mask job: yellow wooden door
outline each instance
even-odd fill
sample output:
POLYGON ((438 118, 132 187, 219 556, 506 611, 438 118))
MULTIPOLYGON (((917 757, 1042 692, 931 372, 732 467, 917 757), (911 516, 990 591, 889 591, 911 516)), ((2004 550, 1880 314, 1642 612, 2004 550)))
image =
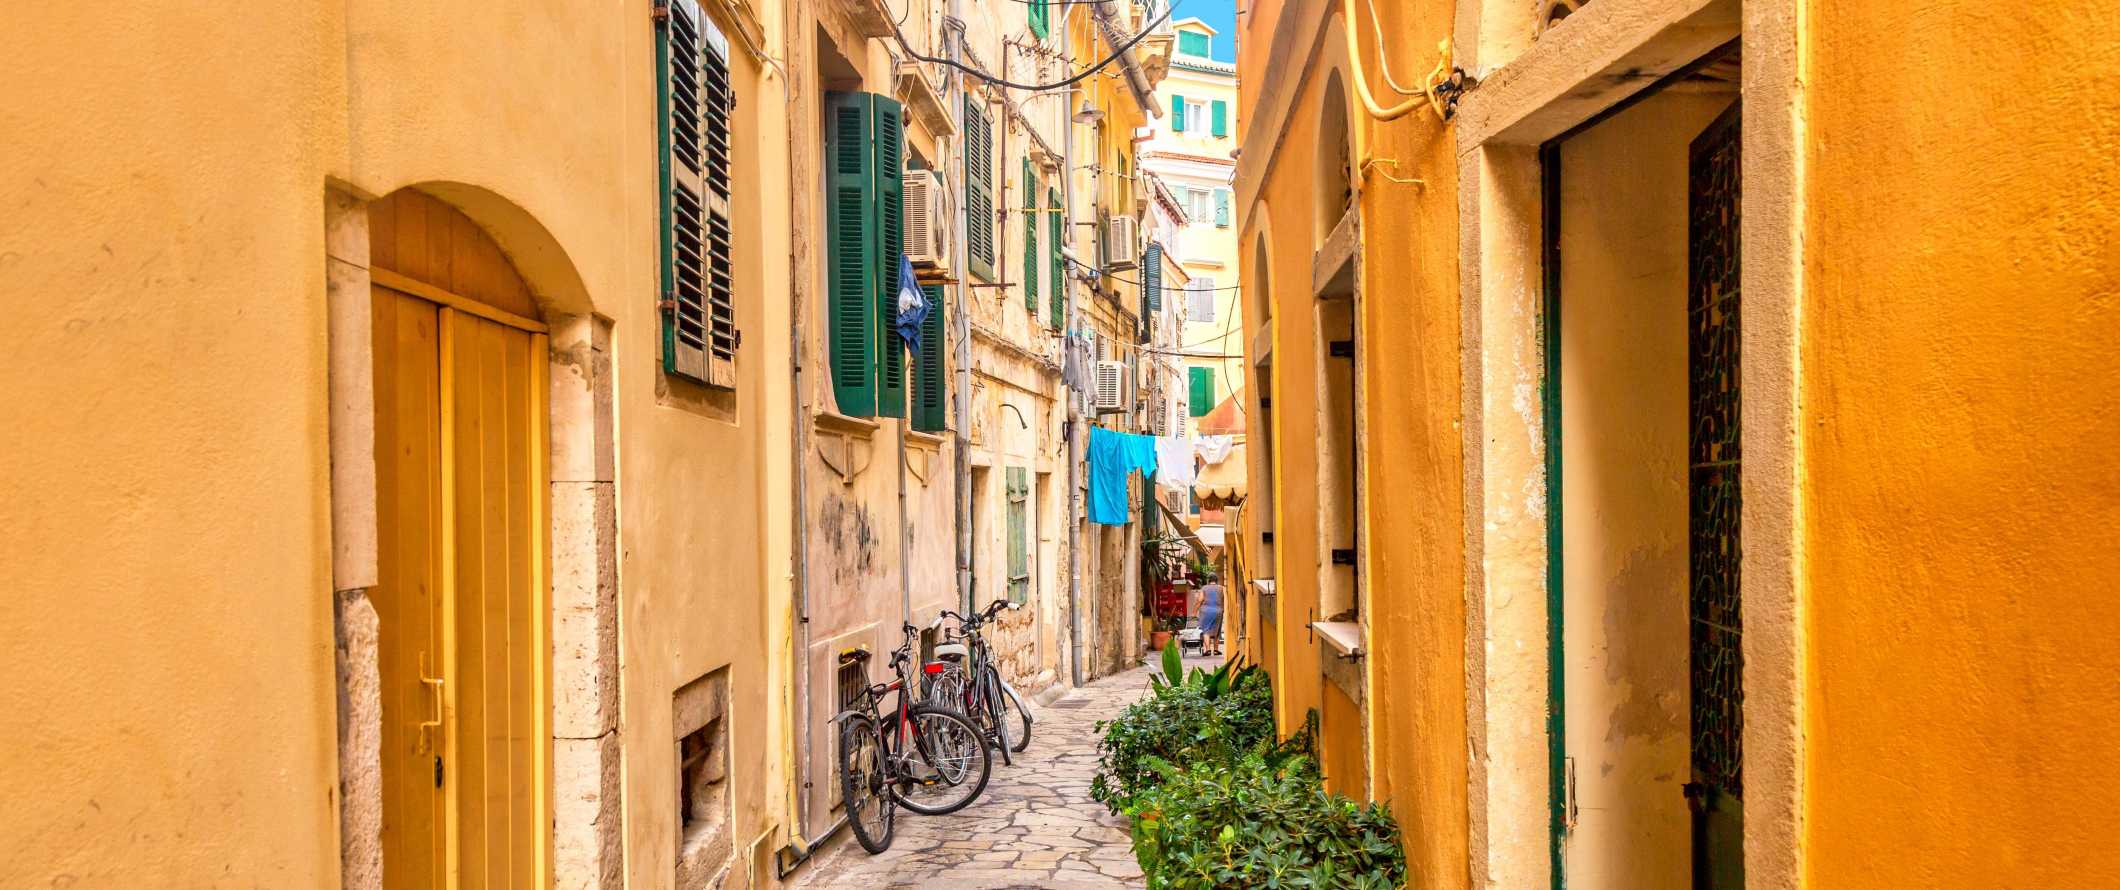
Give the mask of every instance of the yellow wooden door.
POLYGON ((546 338, 538 321, 430 283, 436 276, 481 290, 494 281, 521 286, 496 249, 451 209, 424 196, 399 199, 381 201, 371 217, 376 391, 380 585, 373 595, 379 616, 384 729, 384 877, 388 888, 509 888, 550 886, 549 646, 547 624, 546 338))

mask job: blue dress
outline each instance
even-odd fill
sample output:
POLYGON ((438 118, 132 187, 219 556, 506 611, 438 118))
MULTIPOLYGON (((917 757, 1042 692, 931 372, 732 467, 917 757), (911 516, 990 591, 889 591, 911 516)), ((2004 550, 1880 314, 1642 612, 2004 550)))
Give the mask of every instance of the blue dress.
POLYGON ((1222 598, 1223 588, 1217 583, 1210 583, 1202 588, 1202 600, 1200 618, 1200 627, 1204 635, 1220 634, 1222 625, 1222 598))

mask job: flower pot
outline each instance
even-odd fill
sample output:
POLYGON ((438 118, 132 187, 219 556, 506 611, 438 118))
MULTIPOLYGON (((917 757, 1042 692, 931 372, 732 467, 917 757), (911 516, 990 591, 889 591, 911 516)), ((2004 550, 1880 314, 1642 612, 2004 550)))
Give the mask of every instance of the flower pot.
POLYGON ((1158 630, 1151 633, 1150 638, 1150 651, 1161 651, 1169 642, 1172 636, 1171 632, 1158 630))

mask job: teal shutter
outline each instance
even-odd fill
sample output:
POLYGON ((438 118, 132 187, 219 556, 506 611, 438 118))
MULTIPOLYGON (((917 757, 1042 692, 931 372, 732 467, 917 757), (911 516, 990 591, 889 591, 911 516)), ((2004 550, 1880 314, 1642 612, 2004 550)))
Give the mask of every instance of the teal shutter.
POLYGON ((1188 392, 1189 415, 1196 418, 1210 413, 1214 407, 1214 396, 1215 392, 1214 379, 1215 372, 1213 368, 1196 366, 1188 368, 1189 394, 1188 392))
POLYGON ((912 420, 913 429, 924 432, 941 432, 948 429, 947 355, 944 289, 940 284, 922 284, 922 291, 931 306, 930 311, 922 326, 921 347, 915 363, 915 393, 912 420))
POLYGON ((1025 156, 1022 162, 1023 204, 1024 208, 1024 242, 1025 248, 1022 278, 1026 310, 1035 316, 1038 306, 1038 283, 1040 276, 1039 263, 1037 213, 1038 184, 1034 178, 1033 167, 1029 157, 1025 156))
POLYGON ((970 93, 965 93, 963 109, 967 228, 967 250, 972 273, 989 281, 993 279, 996 256, 993 232, 995 204, 992 183, 994 164, 992 153, 992 131, 979 103, 970 93))
POLYGON ((1163 275, 1163 250, 1159 244, 1150 244, 1146 251, 1143 262, 1144 270, 1142 277, 1143 296, 1148 312, 1152 313, 1160 311, 1162 307, 1163 275))
POLYGON ((731 200, 731 135, 734 101, 726 39, 692 0, 672 0, 668 14, 657 26, 660 210, 660 271, 663 368, 665 372, 717 387, 735 387, 734 356, 738 340, 734 314, 731 200))
POLYGON ((907 416, 907 349, 895 330, 903 248, 903 109, 901 103, 889 97, 871 94, 873 165, 876 187, 875 226, 878 287, 874 301, 877 308, 875 329, 879 353, 877 397, 877 415, 903 418, 907 416))
POLYGON ((827 238, 829 353, 834 391, 839 413, 859 417, 874 416, 877 406, 876 376, 878 263, 875 256, 875 199, 874 154, 870 146, 871 96, 865 93, 833 92, 826 95, 828 179, 827 238))
POLYGON ((1228 135, 1227 104, 1224 100, 1213 100, 1211 104, 1211 134, 1216 137, 1224 137, 1228 135))
POLYGON ((1007 505, 1008 565, 1007 597, 1012 604, 1024 604, 1027 599, 1030 577, 1028 553, 1028 470, 1023 467, 1007 467, 1005 478, 1007 505))
POLYGON ((1193 31, 1181 31, 1178 36, 1179 50, 1181 54, 1203 57, 1211 57, 1211 40, 1209 35, 1193 31))
POLYGON ((1215 225, 1220 228, 1228 228, 1231 224, 1231 193, 1228 189, 1218 188, 1214 190, 1214 207, 1215 225))
POLYGON ((1185 132, 1185 101, 1183 96, 1173 94, 1171 101, 1172 107, 1172 132, 1185 132))
POLYGON ((1050 209, 1049 226, 1052 285, 1050 296, 1049 326, 1055 332, 1061 331, 1065 322, 1067 286, 1065 259, 1061 253, 1065 223, 1065 208, 1061 206, 1060 194, 1057 189, 1047 189, 1047 201, 1050 209))
POLYGON ((1042 40, 1048 36, 1050 27, 1048 0, 1032 0, 1029 4, 1029 27, 1035 37, 1042 40))

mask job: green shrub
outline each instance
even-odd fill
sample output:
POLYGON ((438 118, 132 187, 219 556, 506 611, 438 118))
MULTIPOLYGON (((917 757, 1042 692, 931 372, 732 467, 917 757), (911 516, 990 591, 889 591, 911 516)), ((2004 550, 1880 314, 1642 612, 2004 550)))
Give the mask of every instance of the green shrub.
POLYGON ((1116 814, 1137 794, 1162 781, 1152 764, 1157 761, 1180 764, 1202 759, 1230 763, 1247 753, 1270 753, 1275 737, 1270 680, 1259 667, 1225 664, 1212 671, 1197 669, 1184 676, 1174 646, 1165 649, 1162 674, 1153 676, 1151 695, 1125 709, 1117 718, 1099 723, 1100 770, 1092 782, 1091 795, 1116 814))
POLYGON ((1146 788, 1124 807, 1133 822, 1133 846, 1150 890, 1206 890, 1210 888, 1346 888, 1350 890, 1390 890, 1405 882, 1405 865, 1397 825, 1385 804, 1364 805, 1324 791, 1311 758, 1296 755, 1275 766, 1263 755, 1249 754, 1233 762, 1202 760, 1181 767, 1159 760, 1154 765, 1162 780, 1146 788))

